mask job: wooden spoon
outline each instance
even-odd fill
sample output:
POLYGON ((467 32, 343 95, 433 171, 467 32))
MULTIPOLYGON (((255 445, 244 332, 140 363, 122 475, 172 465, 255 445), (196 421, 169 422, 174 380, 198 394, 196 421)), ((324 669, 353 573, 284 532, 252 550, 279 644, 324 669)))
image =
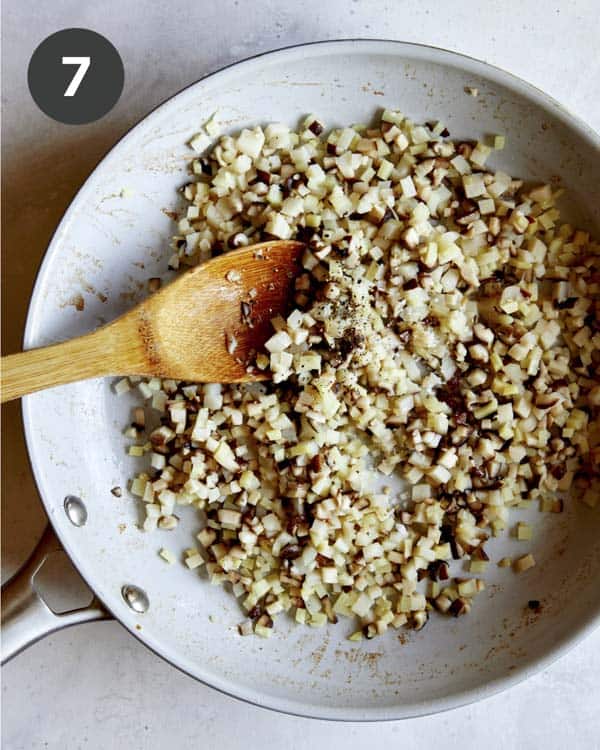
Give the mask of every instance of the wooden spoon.
POLYGON ((254 352, 259 352, 273 331, 270 322, 274 316, 287 310, 304 245, 294 241, 273 241, 250 246, 221 255, 191 269, 119 318, 94 332, 72 340, 2 358, 0 385, 2 403, 44 388, 88 378, 111 375, 157 376, 196 382, 243 382, 269 378, 268 374, 252 368, 254 352), (232 353, 227 348, 232 336, 238 341, 232 353))

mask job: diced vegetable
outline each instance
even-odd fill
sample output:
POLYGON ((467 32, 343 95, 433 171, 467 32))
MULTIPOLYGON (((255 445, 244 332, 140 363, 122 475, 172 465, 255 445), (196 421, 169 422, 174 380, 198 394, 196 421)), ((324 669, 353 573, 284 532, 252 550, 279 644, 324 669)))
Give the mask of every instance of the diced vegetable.
MULTIPOLYGON (((249 369, 256 367, 269 379, 263 383, 199 385, 158 378, 124 377, 113 389, 143 399, 126 431, 129 455, 144 462, 129 490, 145 507, 144 531, 173 530, 180 524, 178 505, 192 505, 200 514, 199 548, 185 551, 182 562, 215 584, 228 584, 248 615, 239 634, 271 637, 275 617, 286 611, 297 623, 320 629, 342 617, 353 620, 346 632, 353 643, 377 637, 390 628, 426 628, 430 614, 461 617, 474 607, 490 565, 486 540, 513 533, 512 546, 532 540, 534 524, 518 518, 523 508, 559 514, 576 495, 591 515, 599 503, 600 431, 600 245, 589 233, 562 223, 556 203, 561 191, 551 184, 533 186, 489 166, 506 144, 501 134, 487 141, 453 141, 442 122, 414 123, 398 110, 386 110, 377 124, 327 129, 314 113, 303 118, 297 131, 280 122, 246 129, 209 143, 221 130, 214 114, 189 144, 195 151, 172 246, 170 269, 182 271, 214 255, 270 238, 300 238, 305 244, 301 271, 293 281, 289 314, 272 319, 272 330, 260 352, 245 352, 244 326, 254 325, 252 303, 269 288, 249 289, 236 322, 221 333, 221 345, 249 369)), ((521 574, 536 565, 532 553, 496 562, 521 574)), ((222 280, 225 291, 241 281, 241 272, 232 268, 222 280)), ((170 564, 176 557, 163 547, 158 554, 170 564)), ((154 276, 147 284, 155 292, 161 282, 154 276)))

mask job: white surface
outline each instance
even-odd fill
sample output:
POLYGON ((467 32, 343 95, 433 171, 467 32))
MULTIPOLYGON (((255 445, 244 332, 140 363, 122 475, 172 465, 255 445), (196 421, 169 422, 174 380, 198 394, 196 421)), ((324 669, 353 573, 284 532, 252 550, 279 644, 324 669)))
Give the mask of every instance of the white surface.
MULTIPOLYGON (((282 1, 243 5, 228 2, 170 3, 168 12, 148 3, 114 3, 114 11, 90 4, 53 2, 51 13, 32 16, 33 2, 4 9, 3 39, 5 184, 10 262, 8 299, 15 297, 15 324, 8 327, 7 346, 17 347, 19 315, 24 311, 33 266, 70 195, 100 154, 126 126, 167 95, 218 66, 260 50, 320 38, 359 36, 395 37, 441 45, 487 59, 539 85, 600 130, 600 107, 593 95, 599 78, 600 62, 593 52, 600 29, 594 2, 563 3, 558 11, 551 5, 540 12, 540 3, 520 2, 510 11, 507 3, 487 3, 484 20, 470 21, 480 15, 482 3, 460 3, 460 9, 423 3, 304 3, 301 11, 282 1), (121 51, 126 67, 126 90, 114 112, 97 124, 76 129, 52 123, 34 108, 24 84, 27 61, 35 45, 53 30, 78 24, 105 33, 121 51), (18 185, 21 201, 18 221, 16 197, 18 185), (35 180, 25 175, 36 168, 35 180)), ((428 745, 445 737, 447 746, 530 747, 599 746, 600 724, 596 705, 600 698, 599 632, 551 669, 505 694, 478 705, 428 719, 379 726, 337 725, 279 716, 239 704, 191 681, 149 654, 114 624, 101 624, 61 633, 35 646, 6 667, 3 673, 3 736, 5 748, 153 747, 187 741, 207 747, 339 747, 358 747, 368 740, 428 745), (232 724, 240 728, 235 739, 232 724)), ((6 488, 3 538, 7 570, 15 568, 42 517, 27 493, 31 486, 19 447, 18 427, 9 421, 5 464, 17 469, 6 488)))

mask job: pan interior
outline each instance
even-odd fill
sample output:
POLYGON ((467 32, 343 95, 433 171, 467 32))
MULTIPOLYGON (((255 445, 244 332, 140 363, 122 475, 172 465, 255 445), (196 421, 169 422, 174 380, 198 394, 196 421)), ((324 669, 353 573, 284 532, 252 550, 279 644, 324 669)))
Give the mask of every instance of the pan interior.
MULTIPOLYGON (((447 708, 502 688, 544 664, 600 614, 600 591, 592 583, 600 575, 599 514, 580 504, 568 504, 564 515, 520 511, 519 519, 533 523, 536 568, 521 577, 491 565, 486 575, 487 591, 479 596, 471 614, 457 621, 433 616, 424 631, 386 636, 358 644, 347 641, 350 623, 315 630, 297 627, 281 617, 270 640, 239 637, 236 626, 244 617, 232 596, 181 565, 168 566, 156 553, 164 546, 179 556, 198 530, 193 511, 183 509, 178 530, 147 535, 139 531, 140 509, 125 487, 138 465, 125 454, 122 430, 129 420, 132 396, 115 397, 108 380, 93 380, 33 395, 24 401, 27 438, 36 477, 47 510, 67 550, 98 595, 124 624, 166 659, 215 687, 265 706, 319 717, 356 719, 398 718, 447 708), (145 589, 151 606, 143 616, 133 613, 121 598, 121 586, 130 583, 145 589), (83 498, 90 518, 81 529, 71 525, 62 508, 67 494, 83 498), (529 599, 541 601, 541 614, 533 614, 526 606, 529 599), (120 499, 109 492, 116 485, 124 489, 120 499)), ((570 194, 564 205, 566 217, 600 231, 599 142, 535 90, 501 72, 466 58, 428 48, 389 42, 352 41, 304 46, 253 59, 199 82, 159 108, 129 133, 97 168, 75 200, 54 237, 35 289, 28 322, 26 346, 41 345, 86 332, 121 313, 142 296, 148 278, 165 274, 172 223, 166 212, 177 204, 176 188, 184 183, 191 153, 185 144, 215 110, 226 131, 275 120, 293 123, 313 111, 329 126, 365 121, 383 107, 399 108, 415 121, 444 120, 453 137, 481 137, 493 133, 506 134, 507 148, 494 156, 493 165, 511 174, 544 181, 558 174, 570 194), (477 98, 464 93, 466 86, 479 89, 477 98), (82 312, 73 301, 84 299, 82 312)), ((493 560, 522 550, 516 541, 504 537, 490 543, 493 560)))

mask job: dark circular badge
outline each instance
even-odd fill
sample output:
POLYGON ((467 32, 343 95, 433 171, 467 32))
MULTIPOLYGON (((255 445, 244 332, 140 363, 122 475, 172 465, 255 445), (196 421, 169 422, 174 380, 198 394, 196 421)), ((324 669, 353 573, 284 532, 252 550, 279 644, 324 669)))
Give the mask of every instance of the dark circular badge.
POLYGON ((66 124, 83 124, 95 121, 109 112, 119 99, 124 85, 124 70, 121 58, 115 47, 103 36, 89 29, 73 28, 59 31, 49 36, 37 47, 30 61, 28 71, 28 83, 31 95, 40 109, 51 118, 66 124))

